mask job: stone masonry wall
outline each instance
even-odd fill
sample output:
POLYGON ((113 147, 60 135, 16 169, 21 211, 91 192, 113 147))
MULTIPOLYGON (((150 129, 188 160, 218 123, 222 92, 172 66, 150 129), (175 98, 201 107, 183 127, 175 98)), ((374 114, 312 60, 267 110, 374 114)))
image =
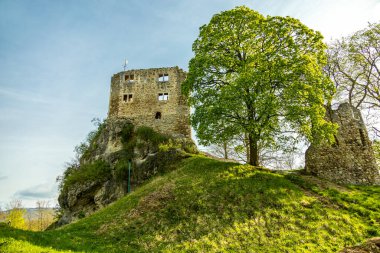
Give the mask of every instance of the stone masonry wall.
POLYGON ((147 126, 151 127, 157 131, 175 136, 190 138, 191 134, 189 120, 190 110, 185 97, 181 94, 181 85, 186 77, 186 73, 177 67, 172 67, 168 68, 159 68, 132 70, 124 71, 116 74, 112 77, 111 84, 111 91, 108 118, 123 117, 128 118, 137 126, 147 126))
POLYGON ((316 147, 317 146, 311 145, 306 152, 305 157, 305 163, 306 171, 317 176, 337 182, 348 184, 380 184, 380 177, 379 170, 376 163, 370 141, 368 137, 367 131, 359 110, 346 103, 340 105, 337 110, 332 110, 327 113, 327 118, 331 121, 339 125, 338 133, 335 137, 336 143, 332 146, 325 145, 316 147))

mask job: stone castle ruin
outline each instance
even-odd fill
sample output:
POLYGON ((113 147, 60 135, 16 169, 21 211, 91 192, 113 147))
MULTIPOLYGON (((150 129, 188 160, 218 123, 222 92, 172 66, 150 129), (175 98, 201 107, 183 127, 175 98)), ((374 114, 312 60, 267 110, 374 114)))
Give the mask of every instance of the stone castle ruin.
MULTIPOLYGON (((181 86, 186 76, 185 72, 177 67, 132 70, 124 71, 112 76, 108 121, 89 148, 90 153, 81 156, 81 161, 85 163, 98 160, 106 161, 111 168, 111 174, 106 178, 100 178, 74 184, 60 192, 58 200, 64 212, 56 226, 60 226, 76 220, 83 214, 90 214, 127 194, 126 180, 119 180, 127 177, 119 174, 116 166, 125 163, 125 148, 119 136, 122 131, 132 123, 136 126, 148 126, 161 133, 165 133, 177 137, 183 150, 192 145, 189 121, 190 110, 185 97, 181 92, 181 86)), ((306 152, 306 170, 311 174, 337 182, 351 184, 380 184, 380 177, 378 168, 375 161, 370 141, 359 110, 347 104, 341 104, 337 110, 328 112, 327 117, 330 121, 338 124, 339 128, 334 146, 317 146, 311 145, 306 152)), ((131 184, 134 188, 161 171, 165 170, 166 165, 176 159, 180 159, 182 152, 171 152, 167 154, 161 154, 149 144, 140 141, 143 146, 133 151, 131 184)))
POLYGON ((108 118, 128 118, 137 126, 148 126, 159 132, 171 135, 175 137, 180 137, 191 138, 191 131, 189 121, 190 110, 186 98, 181 92, 181 85, 186 77, 186 73, 181 69, 177 67, 171 67, 167 68, 158 68, 131 70, 123 71, 112 76, 111 83, 111 89, 108 118))
POLYGON ((337 110, 330 110, 327 114, 328 120, 339 125, 338 133, 335 136, 335 144, 332 146, 318 146, 311 145, 306 152, 305 157, 305 163, 306 171, 314 175, 337 182, 347 184, 380 184, 380 176, 379 171, 365 125, 362 118, 360 111, 347 103, 340 105, 337 110))
POLYGON ((159 68, 132 70, 123 71, 114 75, 111 80, 111 86, 108 119, 89 146, 90 151, 80 157, 81 165, 101 160, 110 167, 110 173, 105 177, 98 177, 93 180, 74 184, 61 191, 58 200, 64 211, 63 215, 57 223, 58 226, 77 220, 83 213, 87 215, 121 198, 129 192, 127 184, 126 163, 131 161, 130 187, 135 188, 156 174, 164 171, 173 160, 182 159, 182 150, 188 152, 192 149, 191 133, 189 124, 190 110, 185 97, 181 92, 181 86, 186 77, 186 73, 177 67, 159 68), (135 126, 144 126, 151 127, 158 132, 171 135, 179 145, 174 152, 158 152, 158 147, 134 136, 135 142, 130 139, 126 140, 128 144, 125 148, 121 135, 122 131, 131 127, 131 122, 135 126))
MULTIPOLYGON (((181 138, 191 138, 191 131, 189 122, 190 110, 186 98, 181 91, 181 86, 186 77, 186 73, 178 67, 170 67, 166 68, 157 68, 129 70, 118 73, 112 76, 108 119, 128 119, 136 126, 148 126, 159 132, 181 138)), ((305 163, 306 171, 314 175, 340 183, 351 184, 380 184, 380 176, 371 145, 360 111, 346 103, 340 105, 338 109, 328 111, 327 119, 339 125, 338 132, 335 137, 335 144, 331 146, 327 145, 319 146, 311 145, 305 153, 305 163)))

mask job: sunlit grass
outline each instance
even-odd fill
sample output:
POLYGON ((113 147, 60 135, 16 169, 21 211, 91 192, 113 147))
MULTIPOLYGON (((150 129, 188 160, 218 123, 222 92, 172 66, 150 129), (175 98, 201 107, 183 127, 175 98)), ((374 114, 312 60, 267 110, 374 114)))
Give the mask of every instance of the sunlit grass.
MULTIPOLYGON (((18 243, 57 250, 65 250, 95 252, 284 252, 336 252, 348 245, 354 245, 369 237, 378 236, 379 219, 380 187, 349 187, 344 190, 320 186, 297 174, 281 175, 263 169, 223 162, 195 155, 177 164, 178 169, 162 176, 152 179, 129 195, 91 216, 57 230, 38 233, 18 230, 7 227, 0 227, 0 239, 7 240, 12 237, 18 243)), ((14 252, 0 245, 0 252, 14 252)))
POLYGON ((67 253, 72 252, 74 251, 66 250, 56 250, 51 247, 44 247, 36 246, 26 241, 20 240, 16 240, 12 238, 0 238, 0 252, 25 253, 23 252, 34 253, 42 253, 40 252, 47 253, 67 253))

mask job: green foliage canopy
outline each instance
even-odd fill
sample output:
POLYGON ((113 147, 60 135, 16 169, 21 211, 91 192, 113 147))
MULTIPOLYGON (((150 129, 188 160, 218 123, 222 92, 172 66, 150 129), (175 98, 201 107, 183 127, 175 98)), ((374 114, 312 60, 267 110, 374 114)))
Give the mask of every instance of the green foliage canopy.
POLYGON ((201 144, 207 145, 237 134, 247 133, 249 141, 249 164, 258 165, 258 144, 262 142, 269 143, 274 143, 285 126, 303 135, 311 142, 318 142, 323 139, 332 140, 332 134, 336 126, 324 121, 325 111, 324 104, 330 101, 335 88, 323 72, 323 68, 326 63, 325 46, 322 35, 310 29, 294 18, 286 17, 266 17, 246 7, 237 7, 234 9, 222 12, 213 16, 210 22, 200 28, 200 33, 193 45, 194 56, 189 63, 189 73, 183 87, 185 93, 189 95, 190 104, 195 109, 191 119, 201 144))

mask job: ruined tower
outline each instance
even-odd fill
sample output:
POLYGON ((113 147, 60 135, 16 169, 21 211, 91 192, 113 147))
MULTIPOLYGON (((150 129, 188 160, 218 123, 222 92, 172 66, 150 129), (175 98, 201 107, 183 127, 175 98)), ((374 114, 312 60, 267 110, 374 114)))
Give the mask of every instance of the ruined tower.
POLYGON ((121 117, 130 119, 136 126, 149 126, 159 132, 179 137, 186 137, 190 138, 191 134, 189 120, 190 110, 185 97, 181 92, 181 86, 186 77, 186 73, 181 69, 177 67, 171 67, 167 68, 158 68, 131 70, 123 71, 112 76, 108 118, 116 118, 121 117))
POLYGON ((317 176, 337 182, 348 184, 380 184, 380 176, 378 167, 375 160, 374 155, 365 125, 362 118, 360 111, 347 103, 340 105, 337 110, 332 110, 327 113, 328 120, 339 125, 338 133, 335 136, 335 144, 332 146, 327 145, 317 146, 311 145, 306 152, 305 157, 305 163, 306 171, 317 176))

